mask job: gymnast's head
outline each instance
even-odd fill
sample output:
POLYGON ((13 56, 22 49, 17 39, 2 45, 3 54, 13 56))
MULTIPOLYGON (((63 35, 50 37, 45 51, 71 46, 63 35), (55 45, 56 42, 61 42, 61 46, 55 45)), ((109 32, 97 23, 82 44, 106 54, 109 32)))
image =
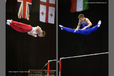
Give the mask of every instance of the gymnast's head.
POLYGON ((78 20, 79 18, 82 22, 85 18, 84 14, 79 14, 78 16, 78 20))
POLYGON ((36 33, 37 33, 39 37, 45 37, 46 33, 46 32, 41 29, 41 27, 37 26, 36 29, 36 33))
POLYGON ((41 37, 45 37, 46 36, 46 32, 44 31, 42 31, 40 35, 37 36, 41 37))

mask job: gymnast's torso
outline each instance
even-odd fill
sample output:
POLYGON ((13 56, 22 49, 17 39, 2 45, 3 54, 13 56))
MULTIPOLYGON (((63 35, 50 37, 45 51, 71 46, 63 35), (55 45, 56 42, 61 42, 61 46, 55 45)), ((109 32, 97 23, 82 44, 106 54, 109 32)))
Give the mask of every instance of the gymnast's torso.
POLYGON ((31 34, 35 31, 36 27, 32 27, 32 30, 27 33, 31 34))
POLYGON ((87 18, 86 18, 82 21, 81 19, 80 23, 82 26, 83 27, 87 26, 88 25, 87 20, 87 18))
POLYGON ((81 28, 83 28, 87 26, 88 26, 89 21, 88 23, 89 18, 88 20, 88 18, 84 18, 84 20, 80 20, 80 24, 81 28))

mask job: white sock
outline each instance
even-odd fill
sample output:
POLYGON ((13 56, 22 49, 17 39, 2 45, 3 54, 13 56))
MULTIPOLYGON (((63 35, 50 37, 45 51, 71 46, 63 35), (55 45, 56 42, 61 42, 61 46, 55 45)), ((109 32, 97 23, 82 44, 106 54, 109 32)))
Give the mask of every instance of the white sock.
POLYGON ((11 25, 9 24, 13 21, 11 20, 7 20, 7 25, 11 25))
POLYGON ((64 30, 61 28, 64 26, 60 25, 58 26, 62 29, 60 30, 64 30))
POLYGON ((98 26, 99 28, 101 24, 101 20, 99 20, 98 22, 98 26))

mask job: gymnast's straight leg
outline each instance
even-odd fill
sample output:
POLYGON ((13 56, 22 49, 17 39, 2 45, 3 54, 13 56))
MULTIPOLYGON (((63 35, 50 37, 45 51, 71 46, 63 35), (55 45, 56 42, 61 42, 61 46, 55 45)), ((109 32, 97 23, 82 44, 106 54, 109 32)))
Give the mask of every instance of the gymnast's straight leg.
POLYGON ((70 29, 72 28, 65 27, 61 25, 59 25, 61 29, 62 30, 66 30, 64 31, 75 33, 82 34, 87 35, 94 31, 95 31, 100 27, 101 23, 101 21, 99 21, 97 25, 92 27, 93 28, 88 28, 84 30, 79 29, 75 32, 73 31, 76 29, 70 29))
POLYGON ((25 24, 23 23, 11 20, 7 20, 7 24, 13 28, 15 30, 19 32, 30 32, 32 30, 32 26, 30 25, 25 24))

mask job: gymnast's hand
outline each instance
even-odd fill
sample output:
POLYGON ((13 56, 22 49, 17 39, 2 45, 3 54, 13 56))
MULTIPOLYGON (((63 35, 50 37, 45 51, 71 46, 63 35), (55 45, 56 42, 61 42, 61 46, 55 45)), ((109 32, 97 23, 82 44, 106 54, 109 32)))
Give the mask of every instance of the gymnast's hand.
POLYGON ((74 33, 79 29, 79 25, 74 31, 74 33))
POLYGON ((85 30, 85 28, 84 28, 80 30, 85 30))
POLYGON ((74 34, 80 27, 80 22, 79 22, 75 30, 74 29, 74 34))
POLYGON ((77 30, 76 28, 74 31, 74 34, 77 30))

